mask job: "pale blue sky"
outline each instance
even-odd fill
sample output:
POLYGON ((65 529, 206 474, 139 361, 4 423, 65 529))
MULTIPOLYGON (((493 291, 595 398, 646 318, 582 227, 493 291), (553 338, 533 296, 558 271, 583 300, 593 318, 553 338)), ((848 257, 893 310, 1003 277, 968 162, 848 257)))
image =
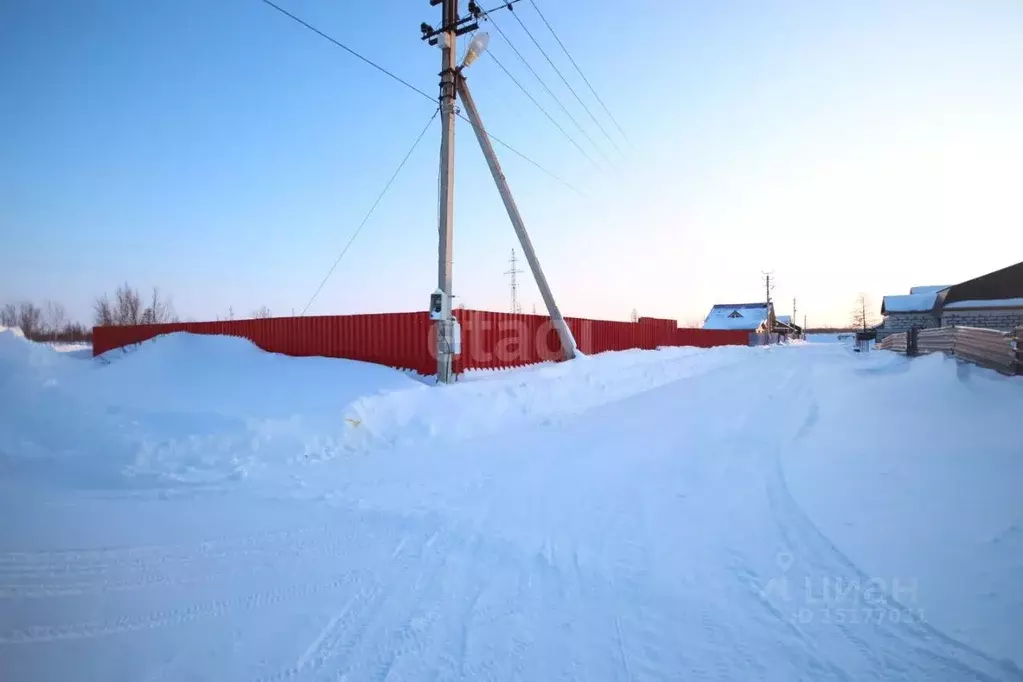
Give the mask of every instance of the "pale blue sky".
MULTIPOLYGON (((1008 0, 646 2, 536 0, 631 139, 615 172, 599 174, 486 57, 467 72, 488 128, 586 193, 575 194, 499 148, 503 164, 563 313, 625 320, 633 308, 646 315, 698 320, 714 302, 755 300, 762 296, 760 272, 775 271, 780 312, 788 312, 794 294, 812 323, 844 322, 856 293, 904 293, 911 285, 955 282, 1020 260, 1023 237, 1023 2, 1008 0)), ((301 309, 432 111, 431 104, 255 0, 136 2, 129 0, 49 0, 0 6, 0 130, 0 219, 4 265, 0 270, 0 300, 57 298, 84 321, 94 296, 124 281, 167 289, 183 317, 202 319, 267 305, 278 315, 301 309)), ((423 309, 436 283, 436 181, 439 128, 434 125, 309 312, 336 313, 423 309)), ((470 307, 503 310, 508 306, 507 258, 516 241, 467 123, 458 127, 454 291, 470 307)), ((279 0, 282 5, 432 94, 436 88, 439 53, 418 41, 419 21, 436 22, 439 11, 424 0, 279 0)), ((497 21, 598 143, 603 137, 506 12, 497 21)), ((527 0, 517 10, 612 134, 615 130, 562 55, 527 0)), ((572 126, 492 29, 491 49, 571 133, 572 126)), ((529 282, 521 290, 525 310, 541 300, 529 282)))

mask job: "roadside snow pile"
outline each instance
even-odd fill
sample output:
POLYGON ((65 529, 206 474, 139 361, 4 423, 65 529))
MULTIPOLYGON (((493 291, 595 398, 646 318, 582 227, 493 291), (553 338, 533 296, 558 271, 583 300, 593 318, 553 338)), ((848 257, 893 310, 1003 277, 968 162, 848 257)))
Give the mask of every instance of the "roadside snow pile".
POLYGON ((0 468, 32 476, 98 486, 150 486, 163 483, 216 483, 244 477, 253 469, 308 457, 308 441, 317 442, 317 431, 342 431, 341 409, 359 396, 390 390, 428 390, 423 385, 396 371, 368 363, 320 358, 291 358, 265 353, 244 339, 177 334, 157 339, 107 365, 76 360, 43 344, 32 343, 8 331, 0 334, 0 468))
POLYGON ((23 379, 33 371, 42 372, 49 375, 59 372, 67 366, 68 358, 61 355, 45 344, 38 344, 25 339, 19 328, 0 328, 0 381, 18 378, 23 379), (44 367, 49 369, 43 372, 44 367))
POLYGON ((103 442, 104 458, 93 462, 90 479, 107 483, 120 477, 122 485, 213 484, 259 475, 269 480, 294 478, 293 466, 330 462, 340 457, 434 440, 451 442, 528 424, 554 424, 572 415, 678 380, 739 362, 763 349, 728 347, 714 349, 668 348, 656 352, 628 351, 583 358, 576 362, 494 372, 472 372, 466 380, 447 387, 429 387, 404 373, 382 366, 355 361, 315 357, 295 358, 265 352, 242 338, 179 333, 156 338, 132 351, 107 354, 108 364, 75 362, 46 346, 17 339, 7 344, 26 383, 8 394, 36 417, 32 429, 28 413, 21 423, 7 424, 8 459, 34 463, 75 461, 76 443, 103 442), (40 435, 39 420, 55 423, 47 436, 40 435))
POLYGON ((80 401, 67 393, 64 383, 89 367, 89 363, 82 363, 57 352, 46 345, 29 341, 15 330, 0 331, 0 471, 23 471, 27 465, 33 468, 59 463, 58 471, 51 472, 58 478, 69 477, 78 481, 91 480, 104 468, 101 462, 82 462, 81 457, 92 457, 93 449, 98 447, 112 454, 121 450, 115 444, 116 437, 104 414, 88 400, 80 401))
POLYGON ((1018 427, 1023 408, 1023 378, 1010 378, 936 354, 910 360, 890 353, 873 353, 854 366, 821 364, 806 425, 784 458, 789 490, 815 524, 849 559, 891 592, 897 601, 949 636, 1023 666, 1023 478, 1023 443, 1018 427))
POLYGON ((109 405, 130 406, 147 410, 186 413, 209 413, 249 418, 284 418, 299 414, 331 412, 337 415, 344 406, 363 396, 402 390, 427 390, 425 386, 402 373, 384 366, 351 360, 317 357, 292 357, 265 352, 244 338, 176 333, 152 339, 131 352, 112 351, 106 355, 116 360, 100 370, 85 377, 78 389, 109 405))
POLYGON ((629 350, 579 358, 575 361, 491 372, 479 371, 469 373, 466 380, 438 390, 406 391, 361 398, 353 403, 346 413, 352 438, 367 447, 406 445, 427 438, 457 440, 529 423, 553 424, 567 417, 679 380, 740 362, 760 349, 727 346, 710 349, 683 347, 663 348, 657 351, 629 350))

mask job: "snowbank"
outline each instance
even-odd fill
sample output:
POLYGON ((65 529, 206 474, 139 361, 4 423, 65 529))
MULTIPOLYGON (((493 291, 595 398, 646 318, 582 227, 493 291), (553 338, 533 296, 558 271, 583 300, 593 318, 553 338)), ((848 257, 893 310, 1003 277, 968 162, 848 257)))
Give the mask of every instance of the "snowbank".
POLYGON ((117 444, 116 432, 104 413, 87 397, 79 400, 67 392, 66 385, 79 374, 89 369, 91 363, 83 363, 55 351, 49 346, 32 342, 11 330, 0 331, 0 470, 9 474, 44 467, 54 478, 74 481, 79 484, 102 477, 105 468, 102 462, 86 461, 97 448, 123 458, 128 456, 117 444))
POLYGON ((450 387, 430 387, 404 373, 382 366, 354 361, 314 357, 296 358, 264 352, 242 338, 180 334, 159 337, 130 352, 113 351, 107 364, 76 362, 48 347, 18 339, 8 347, 23 359, 16 363, 23 381, 17 390, 6 393, 26 415, 20 422, 4 424, 11 459, 23 466, 78 466, 78 444, 103 443, 104 458, 92 462, 88 479, 104 485, 139 486, 221 483, 258 475, 264 480, 289 475, 291 467, 333 461, 339 457, 433 440, 451 442, 532 423, 556 423, 559 419, 678 380, 741 361, 759 349, 725 347, 707 350, 685 348, 607 353, 573 362, 494 372, 474 372, 450 387), (40 429, 42 421, 55 423, 54 429, 40 429))
POLYGON ((683 347, 663 348, 657 351, 633 350, 603 353, 577 361, 490 372, 480 371, 470 373, 468 381, 461 381, 440 390, 408 391, 359 398, 346 411, 347 423, 355 425, 347 436, 365 447, 404 445, 427 438, 457 440, 529 423, 551 424, 565 417, 656 388, 665 384, 740 362, 760 349, 728 346, 710 349, 683 347))
POLYGON ((244 338, 176 333, 158 337, 127 353, 117 350, 104 354, 115 360, 101 370, 82 377, 76 389, 107 404, 153 410, 194 413, 207 413, 253 418, 279 417, 305 413, 337 411, 359 397, 399 390, 427 390, 423 385, 401 372, 379 365, 351 360, 317 357, 292 357, 265 352, 244 338))
POLYGON ((3 331, 0 344, 0 468, 31 476, 95 486, 130 487, 190 483, 209 484, 243 478, 256 468, 308 457, 309 443, 316 444, 319 433, 343 432, 342 408, 360 397, 393 390, 429 390, 422 384, 395 370, 367 363, 323 358, 291 358, 262 352, 245 339, 176 334, 158 338, 129 353, 117 353, 117 361, 107 364, 85 362, 3 331))

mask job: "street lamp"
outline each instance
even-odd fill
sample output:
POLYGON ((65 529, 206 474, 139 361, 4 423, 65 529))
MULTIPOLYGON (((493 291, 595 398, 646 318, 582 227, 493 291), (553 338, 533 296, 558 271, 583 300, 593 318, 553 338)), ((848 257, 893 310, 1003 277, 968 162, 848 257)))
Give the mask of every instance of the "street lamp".
POLYGON ((465 68, 470 66, 481 56, 488 46, 489 40, 489 35, 486 31, 476 35, 470 43, 460 68, 465 68))

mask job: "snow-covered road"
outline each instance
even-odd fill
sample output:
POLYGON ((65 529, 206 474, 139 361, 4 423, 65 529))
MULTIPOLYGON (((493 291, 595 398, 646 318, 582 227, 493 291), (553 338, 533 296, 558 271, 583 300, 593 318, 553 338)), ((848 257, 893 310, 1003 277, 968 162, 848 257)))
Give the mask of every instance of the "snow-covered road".
MULTIPOLYGON (((78 486, 27 472, 25 459, 13 451, 25 432, 0 431, 0 464, 13 473, 0 484, 0 666, 6 680, 650 680, 683 679, 734 680, 1019 680, 1023 673, 1010 659, 1022 642, 1011 621, 1023 615, 1020 591, 995 596, 1006 604, 997 623, 972 612, 979 635, 998 633, 999 650, 954 637, 928 619, 928 606, 957 596, 929 593, 908 561, 891 574, 877 557, 861 567, 813 516, 821 502, 813 487, 843 489, 818 458, 854 437, 873 448, 892 434, 857 434, 877 423, 858 401, 918 372, 903 359, 882 352, 861 358, 839 345, 781 349, 690 349, 582 359, 577 365, 524 370, 443 389, 413 388, 352 402, 336 414, 359 414, 343 428, 373 432, 375 437, 351 440, 341 432, 308 433, 323 417, 304 417, 299 430, 333 456, 296 460, 277 453, 293 441, 251 438, 249 452, 207 452, 202 464, 245 473, 208 484, 143 478, 144 484, 78 486), (416 421, 433 391, 442 392, 452 427, 416 421), (829 419, 848 414, 849 426, 837 429, 829 419), (272 452, 273 464, 253 465, 272 452)), ((162 466, 188 442, 203 449, 213 442, 203 419, 203 437, 189 442, 187 433, 197 418, 163 403, 159 414, 177 415, 176 448, 161 449, 162 466)), ((1021 381, 986 376, 1006 413, 1023 405, 1021 381)), ((991 517, 1009 524, 1023 519, 1020 503, 995 490, 991 517)), ((1017 536, 1005 543, 1000 577, 1019 575, 1023 554, 1017 536)), ((145 425, 159 416, 106 410, 118 424, 145 425)), ((61 377, 74 406, 84 378, 61 377)), ((956 369, 928 357, 925 376, 956 369)), ((994 477, 1023 474, 1018 457, 994 477)), ((249 422, 244 433, 266 434, 266 422, 249 422)), ((234 434, 216 442, 238 448, 246 436, 234 434)), ((891 457, 914 443, 882 444, 891 457)))

